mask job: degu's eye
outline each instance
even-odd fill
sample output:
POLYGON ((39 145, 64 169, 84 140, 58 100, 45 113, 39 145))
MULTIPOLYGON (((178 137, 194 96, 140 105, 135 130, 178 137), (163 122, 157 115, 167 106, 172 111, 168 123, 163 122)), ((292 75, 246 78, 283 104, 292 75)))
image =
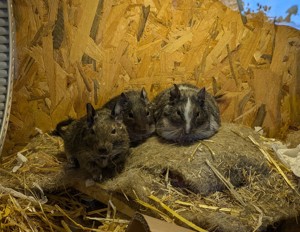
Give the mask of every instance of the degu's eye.
POLYGON ((134 117, 132 111, 128 113, 128 117, 131 118, 133 118, 134 117))
POLYGON ((176 113, 178 116, 181 116, 181 111, 179 110, 177 110, 176 113))
POLYGON ((146 116, 150 116, 150 113, 147 109, 146 112, 146 116))
POLYGON ((115 135, 113 134, 116 134, 116 129, 114 128, 112 128, 111 133, 111 134, 115 135))
POLYGON ((196 115, 196 117, 199 117, 200 116, 200 112, 197 112, 196 115))

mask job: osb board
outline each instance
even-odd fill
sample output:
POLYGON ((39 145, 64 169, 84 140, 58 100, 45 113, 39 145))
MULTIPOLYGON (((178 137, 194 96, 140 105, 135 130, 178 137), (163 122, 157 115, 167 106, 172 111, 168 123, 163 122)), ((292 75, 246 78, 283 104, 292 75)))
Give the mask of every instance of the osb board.
POLYGON ((289 125, 296 125, 299 120, 299 60, 300 32, 286 27, 276 27, 271 23, 267 22, 262 14, 248 16, 248 23, 244 25, 238 12, 232 11, 217 0, 179 0, 175 1, 151 0, 95 1, 73 0, 66 1, 52 0, 14 0, 17 42, 17 79, 14 86, 13 103, 8 134, 5 146, 5 152, 10 153, 25 145, 35 133, 34 127, 47 131, 53 129, 58 122, 68 117, 79 117, 84 114, 86 102, 90 102, 99 107, 112 97, 128 89, 145 87, 151 99, 160 91, 174 83, 187 82, 201 86, 206 86, 209 92, 219 95, 224 94, 220 104, 223 120, 237 122, 249 125, 262 125, 269 136, 283 136, 289 125), (275 92, 263 96, 270 89, 275 92))

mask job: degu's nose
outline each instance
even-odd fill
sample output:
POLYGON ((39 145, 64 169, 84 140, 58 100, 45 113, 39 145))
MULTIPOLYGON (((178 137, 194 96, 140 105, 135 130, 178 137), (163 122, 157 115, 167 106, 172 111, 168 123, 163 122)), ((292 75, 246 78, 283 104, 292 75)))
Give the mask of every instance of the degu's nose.
POLYGON ((112 143, 108 142, 106 142, 105 145, 106 150, 109 152, 112 150, 112 143))
POLYGON ((190 123, 186 123, 184 130, 185 134, 190 134, 191 130, 191 126, 190 123))

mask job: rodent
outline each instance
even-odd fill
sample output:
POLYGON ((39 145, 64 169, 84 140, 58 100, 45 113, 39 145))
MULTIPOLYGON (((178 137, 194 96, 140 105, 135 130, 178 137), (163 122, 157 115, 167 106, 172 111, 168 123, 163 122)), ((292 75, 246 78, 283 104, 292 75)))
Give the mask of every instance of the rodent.
POLYGON ((58 123, 56 129, 53 134, 60 135, 63 139, 65 152, 70 166, 74 167, 78 166, 91 174, 92 178, 96 181, 102 181, 104 172, 113 172, 117 169, 122 166, 129 152, 129 137, 125 126, 119 118, 120 115, 113 109, 111 110, 107 109, 95 110, 89 102, 86 106, 87 111, 87 115, 77 120, 69 119, 58 123))
POLYGON ((133 90, 128 91, 124 92, 108 101, 103 107, 104 108, 112 109, 115 108, 115 111, 121 114, 123 118, 123 122, 127 129, 129 135, 130 141, 133 146, 137 145, 145 140, 149 137, 154 134, 155 130, 155 126, 153 114, 153 108, 151 102, 148 100, 147 93, 143 87, 141 91, 133 90))
POLYGON ((213 96, 208 93, 204 87, 200 89, 194 85, 188 84, 173 84, 175 85, 165 90, 156 96, 153 101, 154 105, 155 105, 154 116, 156 124, 156 133, 164 139, 178 143, 190 143, 197 140, 206 139, 210 137, 216 133, 221 125, 219 108, 213 96))

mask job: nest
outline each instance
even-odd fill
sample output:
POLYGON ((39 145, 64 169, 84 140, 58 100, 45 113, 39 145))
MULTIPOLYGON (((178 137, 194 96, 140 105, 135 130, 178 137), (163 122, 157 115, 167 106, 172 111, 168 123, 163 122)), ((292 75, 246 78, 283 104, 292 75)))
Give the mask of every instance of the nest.
POLYGON ((23 163, 12 157, 5 158, 3 166, 6 170, 2 170, 2 176, 5 176, 5 186, 19 190, 20 189, 24 189, 24 185, 27 188, 32 189, 40 186, 44 191, 51 192, 61 189, 62 185, 57 183, 62 182, 66 175, 64 166, 67 161, 63 152, 63 141, 59 138, 50 136, 50 135, 45 133, 33 138, 31 141, 22 151, 18 152, 17 156, 25 156, 27 161, 23 163), (18 166, 20 166, 15 173, 11 171, 18 166))
POLYGON ((70 231, 116 231, 123 232, 129 223, 129 220, 119 220, 114 217, 115 213, 110 206, 96 204, 92 198, 73 189, 68 185, 69 173, 65 166, 66 162, 66 158, 63 152, 63 141, 57 137, 52 137, 48 134, 41 134, 36 137, 21 151, 16 156, 25 156, 25 162, 20 165, 20 161, 14 157, 9 157, 4 160, 0 173, 1 178, 0 191, 0 210, 1 220, 0 228, 6 231, 57 231, 61 232, 70 231))
MULTIPOLYGON (((66 158, 62 154, 62 140, 43 134, 34 139, 26 148, 23 153, 29 159, 14 175, 5 170, 6 181, 2 182, 4 186, 16 189, 26 185, 41 189, 48 192, 62 190, 68 187, 74 187, 85 193, 98 199, 104 199, 100 194, 108 193, 115 197, 116 202, 124 202, 116 208, 126 214, 125 205, 136 210, 145 210, 152 215, 170 221, 174 220, 178 223, 199 231, 210 230, 224 232, 234 231, 245 232, 256 230, 263 231, 270 225, 281 220, 299 215, 300 203, 299 187, 295 176, 274 158, 272 154, 264 144, 264 139, 250 129, 243 126, 224 123, 219 132, 209 140, 204 140, 189 146, 180 146, 162 141, 156 137, 151 138, 139 146, 134 148, 126 162, 124 170, 117 176, 100 184, 86 186, 86 175, 78 170, 67 170, 64 166, 66 158)), ((11 161, 6 163, 6 170, 11 169, 15 164, 11 161)))
POLYGON ((0 209, 1 221, 0 225, 1 231, 11 232, 12 231, 31 231, 35 232, 40 231, 51 232, 55 231, 59 232, 80 231, 96 231, 100 232, 107 231, 114 231, 123 232, 128 224, 129 220, 115 220, 107 218, 107 214, 111 210, 106 207, 99 208, 95 210, 91 210, 91 205, 92 199, 88 199, 86 195, 73 191, 65 191, 54 194, 47 194, 47 202, 41 202, 38 197, 28 196, 9 188, 3 187, 1 184, 0 189, 0 209))

